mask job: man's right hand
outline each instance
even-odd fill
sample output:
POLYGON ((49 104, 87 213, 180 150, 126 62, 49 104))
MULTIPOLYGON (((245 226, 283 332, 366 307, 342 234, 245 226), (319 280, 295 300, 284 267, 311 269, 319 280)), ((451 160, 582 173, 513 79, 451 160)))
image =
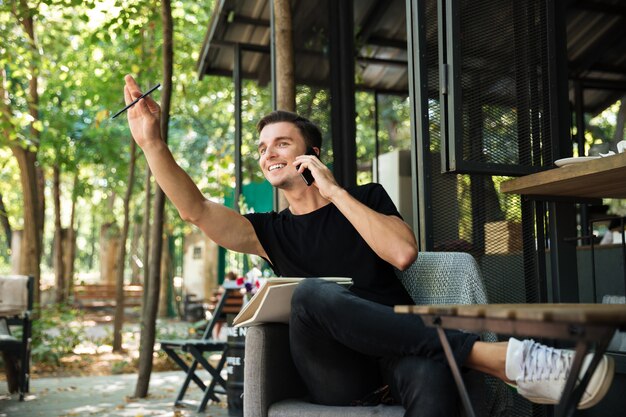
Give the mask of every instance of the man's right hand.
MULTIPOLYGON (((160 112, 160 107, 149 95, 140 100, 132 107, 127 111, 128 121, 133 138, 142 149, 146 147, 161 141, 160 112)), ((140 96, 142 93, 133 77, 127 74, 125 77, 124 98, 127 105, 140 96)))

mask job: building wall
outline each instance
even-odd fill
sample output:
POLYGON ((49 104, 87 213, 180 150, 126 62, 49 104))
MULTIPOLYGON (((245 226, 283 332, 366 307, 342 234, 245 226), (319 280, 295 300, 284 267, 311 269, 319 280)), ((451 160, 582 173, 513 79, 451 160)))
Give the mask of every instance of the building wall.
POLYGON ((185 294, 193 294, 196 298, 208 300, 211 296, 214 290, 218 287, 217 280, 217 261, 218 245, 216 244, 199 231, 195 231, 185 237, 184 245, 183 264, 183 288, 185 294))

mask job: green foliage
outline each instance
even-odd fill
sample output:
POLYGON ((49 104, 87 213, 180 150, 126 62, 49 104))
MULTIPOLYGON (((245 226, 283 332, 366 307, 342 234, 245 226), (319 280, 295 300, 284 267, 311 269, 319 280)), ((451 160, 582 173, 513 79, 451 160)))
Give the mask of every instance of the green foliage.
POLYGON ((65 305, 53 305, 41 308, 40 317, 33 321, 32 359, 35 363, 44 364, 59 365, 62 357, 72 354, 74 348, 81 342, 84 337, 85 328, 82 322, 82 314, 77 310, 65 305))
POLYGON ((119 375, 127 372, 127 368, 132 364, 128 361, 124 360, 120 360, 118 361, 114 361, 111 365, 111 373, 114 375, 119 375))
POLYGON ((182 329, 178 326, 168 326, 167 323, 158 319, 156 329, 156 334, 155 338, 163 340, 180 339, 186 339, 190 337, 190 331, 193 327, 192 325, 188 325, 185 329, 182 329))

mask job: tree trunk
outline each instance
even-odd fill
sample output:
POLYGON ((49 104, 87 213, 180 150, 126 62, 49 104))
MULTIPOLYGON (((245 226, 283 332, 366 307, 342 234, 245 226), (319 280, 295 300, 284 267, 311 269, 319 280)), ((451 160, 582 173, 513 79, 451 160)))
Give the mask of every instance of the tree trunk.
MULTIPOLYGON (((154 219, 151 236, 152 246, 150 262, 150 279, 144 283, 144 289, 147 293, 146 302, 143 309, 138 376, 135 392, 135 397, 143 398, 147 396, 152 366, 156 327, 156 322, 158 306, 158 300, 160 289, 160 263, 161 259, 165 196, 161 188, 157 187, 155 197, 154 219)), ((167 144, 168 138, 168 130, 172 88, 173 52, 173 26, 170 0, 162 0, 163 44, 163 77, 161 129, 163 139, 167 144)))
POLYGON ((277 106, 279 110, 295 111, 295 90, 294 67, 293 34, 292 24, 291 5, 290 0, 274 0, 275 33, 276 53, 276 80, 277 106))
POLYGON ((118 255, 118 267, 116 283, 116 304, 114 320, 113 343, 113 351, 118 352, 122 352, 122 330, 124 319, 124 276, 126 252, 126 242, 128 234, 130 209, 130 202, 135 175, 136 147, 136 142, 130 137, 130 161, 128 179, 126 193, 124 197, 123 206, 124 214, 123 225, 121 233, 119 250, 118 255))
POLYGON ((40 300, 40 292, 39 288, 40 276, 41 242, 37 218, 37 211, 40 206, 38 201, 37 182, 37 176, 35 168, 36 156, 34 152, 26 150, 18 146, 12 146, 11 149, 18 162, 24 202, 23 214, 24 218, 24 226, 21 243, 20 256, 19 274, 28 275, 33 275, 35 280, 34 291, 35 303, 39 304, 40 300))
POLYGON ((131 274, 131 285, 138 285, 141 283, 140 276, 140 267, 138 263, 139 259, 139 243, 141 236, 141 228, 135 217, 133 221, 131 233, 130 258, 131 274))
POLYGON ((144 268, 143 273, 143 277, 144 289, 142 305, 146 304, 147 293, 145 285, 149 280, 150 264, 149 260, 150 248, 150 235, 151 225, 150 221, 151 215, 151 172, 149 166, 146 166, 145 187, 145 209, 142 229, 143 241, 143 264, 144 268))
POLYGON ((621 142, 624 138, 624 132, 626 117, 626 95, 622 97, 620 107, 617 113, 616 118, 616 128, 613 139, 613 143, 621 142))
POLYGON ((61 218, 60 195, 60 172, 58 162, 53 165, 53 190, 54 212, 54 223, 55 227, 54 238, 54 267, 56 279, 55 298, 57 303, 62 303, 66 300, 64 296, 65 285, 64 281, 65 277, 63 257, 63 244, 61 218))
POLYGON ((95 209, 92 213, 91 221, 90 236, 90 242, 89 247, 90 247, 88 259, 88 265, 89 271, 92 271, 94 267, 94 260, 96 252, 96 242, 98 238, 97 233, 98 228, 97 227, 96 222, 95 209))
POLYGON ((70 219, 70 223, 68 233, 68 238, 66 272, 66 278, 65 282, 66 286, 65 291, 66 299, 69 298, 69 294, 72 294, 74 283, 75 260, 76 254, 76 233, 75 218, 76 204, 78 196, 77 185, 78 187, 78 168, 75 169, 74 175, 72 193, 72 199, 70 219))
MULTIPOLYGON (((30 50, 32 54, 32 58, 29 65, 29 70, 30 76, 29 81, 28 104, 29 113, 32 119, 30 126, 30 137, 32 142, 39 146, 40 131, 35 128, 35 122, 39 121, 39 105, 38 82, 40 57, 39 48, 35 34, 33 12, 26 1, 22 0, 19 6, 21 10, 21 23, 30 41, 30 50)), ((45 200, 44 196, 45 186, 45 178, 42 167, 36 164, 34 160, 37 189, 37 196, 36 205, 32 207, 36 210, 35 215, 37 231, 36 237, 38 238, 37 246, 39 250, 37 261, 40 264, 43 241, 45 209, 45 200)), ((39 302, 39 290, 35 290, 35 303, 39 302)))
POLYGON ((171 278, 172 262, 169 244, 169 238, 166 234, 164 238, 164 242, 162 250, 161 269, 161 286, 159 302, 159 316, 164 318, 168 316, 169 304, 168 293, 171 287, 171 278))
MULTIPOLYGON (((276 56, 276 96, 277 109, 295 112, 296 108, 295 97, 295 91, 293 35, 291 7, 291 0, 274 0, 274 14, 275 34, 276 56)), ((288 207, 288 203, 282 191, 276 190, 278 194, 278 211, 282 210, 288 207)))
MULTIPOLYGON (((36 150, 39 144, 39 132, 35 128, 35 124, 39 119, 38 109, 39 99, 37 88, 38 80, 39 49, 35 37, 33 14, 25 0, 13 4, 13 12, 29 40, 29 51, 32 55, 28 70, 29 89, 27 98, 29 114, 31 118, 29 134, 30 142, 23 147, 16 143, 11 145, 11 149, 18 162, 24 202, 24 226, 20 257, 19 274, 34 275, 34 303, 40 305, 40 268, 43 222, 42 203, 38 189, 38 179, 42 178, 41 170, 38 174, 36 166, 37 156, 36 150)), ((4 95, 4 72, 2 78, 2 87, 4 95)), ((3 107, 3 114, 11 110, 3 107)))
POLYGON ((100 276, 102 284, 115 285, 117 275, 117 271, 119 267, 118 262, 118 257, 120 241, 119 231, 117 225, 113 222, 102 224, 100 231, 100 242, 99 246, 100 264, 100 276))
POLYGON ((11 247, 11 243, 12 231, 7 211, 4 204, 1 192, 0 195, 0 223, 4 231, 7 247, 9 250, 11 247))
POLYGON ((44 172, 41 166, 37 165, 35 168, 36 180, 37 181, 38 209, 36 213, 36 218, 38 231, 39 241, 39 247, 42 248, 43 246, 43 241, 45 220, 45 177, 44 172))

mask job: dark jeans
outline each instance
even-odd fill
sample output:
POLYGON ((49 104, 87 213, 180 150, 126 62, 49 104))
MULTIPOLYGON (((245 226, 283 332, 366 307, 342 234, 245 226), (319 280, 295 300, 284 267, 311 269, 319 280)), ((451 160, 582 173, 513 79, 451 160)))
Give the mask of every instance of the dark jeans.
MULTIPOLYGON (((396 314, 391 307, 372 302, 358 297, 342 286, 318 279, 307 279, 298 285, 293 295, 290 322, 290 343, 294 362, 314 402, 327 405, 348 405, 365 397, 385 384, 390 386, 394 399, 406 409, 405 416, 453 416, 458 414, 458 393, 435 329, 426 327, 419 316, 396 314)), ((447 333, 457 363, 463 364, 478 337, 473 334, 452 331, 447 333)))

